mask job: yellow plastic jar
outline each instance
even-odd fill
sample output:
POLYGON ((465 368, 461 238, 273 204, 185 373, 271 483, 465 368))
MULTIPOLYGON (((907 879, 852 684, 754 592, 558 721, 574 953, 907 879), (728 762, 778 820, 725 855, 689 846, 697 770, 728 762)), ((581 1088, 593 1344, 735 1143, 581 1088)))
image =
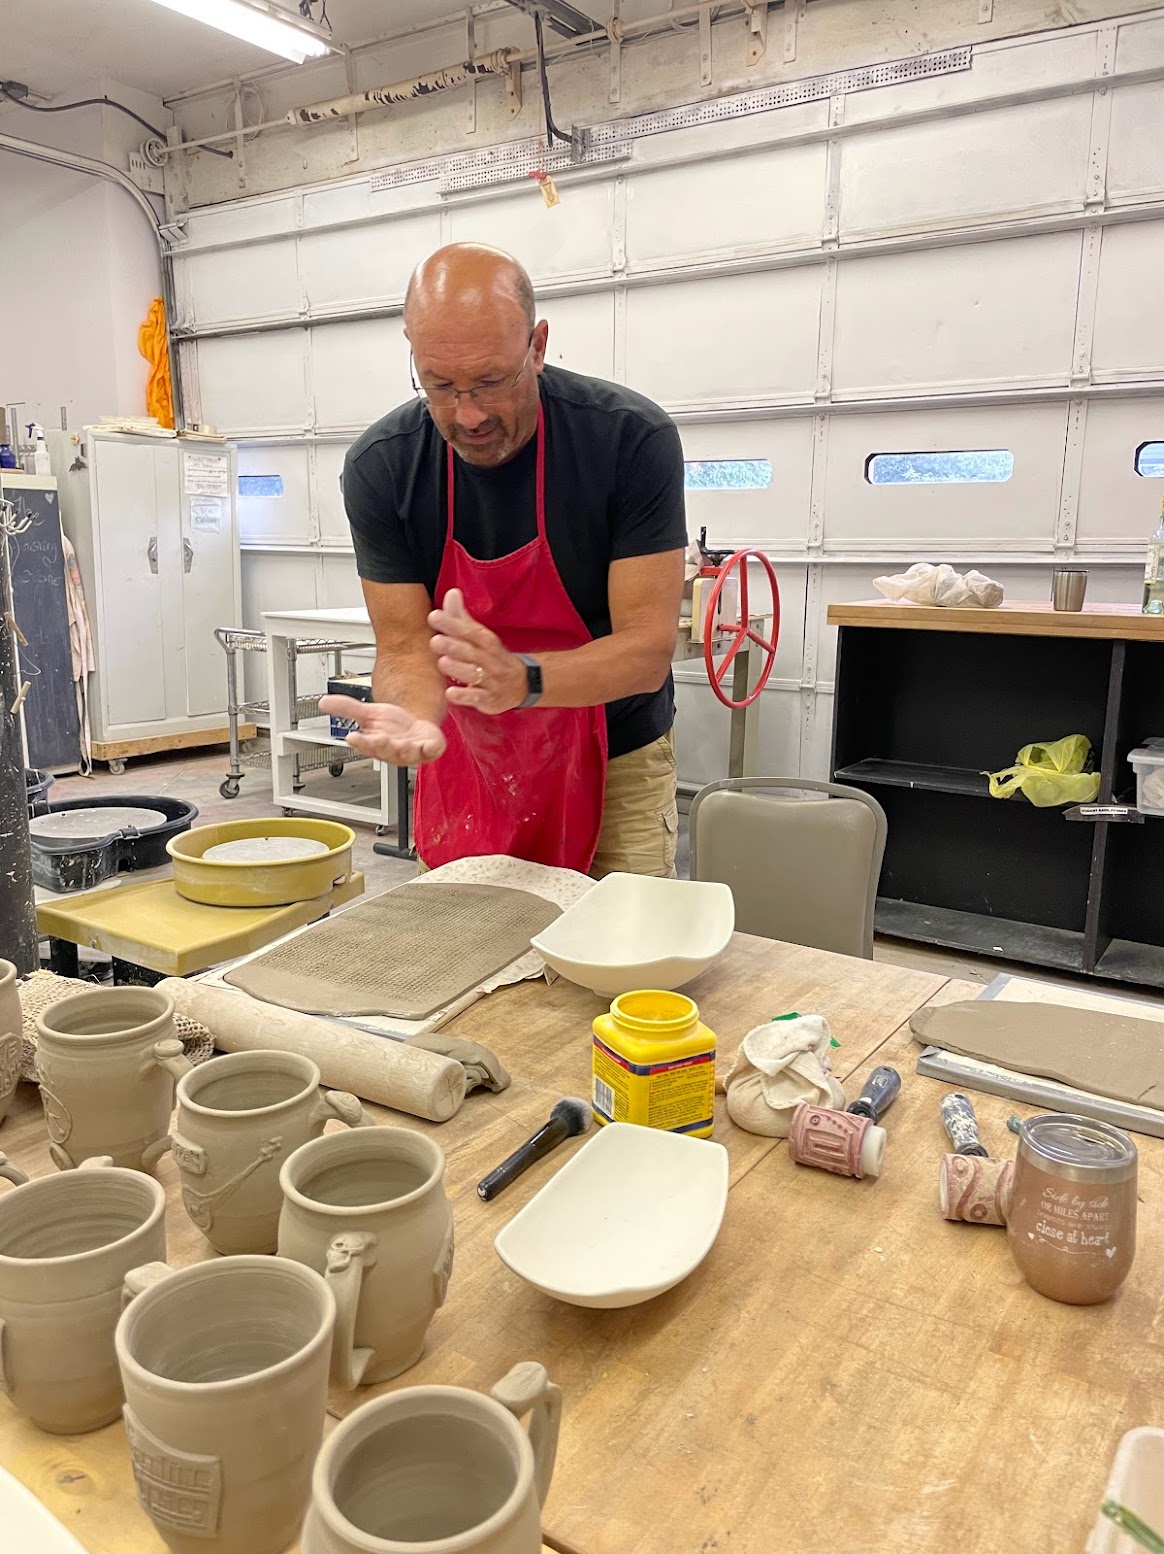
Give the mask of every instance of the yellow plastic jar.
POLYGON ((650 990, 628 992, 615 999, 608 1013, 593 1020, 592 1107, 597 1123, 623 1122, 705 1137, 712 1133, 716 1037, 700 1020, 697 1004, 680 993, 650 990))

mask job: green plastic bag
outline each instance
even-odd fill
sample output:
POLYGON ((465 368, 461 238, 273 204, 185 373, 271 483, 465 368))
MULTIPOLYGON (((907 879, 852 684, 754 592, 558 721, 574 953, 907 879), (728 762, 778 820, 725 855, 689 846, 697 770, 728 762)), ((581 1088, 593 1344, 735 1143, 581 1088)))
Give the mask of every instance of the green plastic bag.
POLYGON ((1015 766, 988 774, 990 797, 1004 799, 1010 798, 1020 791, 1037 807, 1092 803, 1098 795, 1101 781, 1099 773, 1087 773, 1083 769, 1091 749, 1090 741, 1084 735, 1074 734, 1050 743, 1036 743, 1023 747, 1018 753, 1015 766))

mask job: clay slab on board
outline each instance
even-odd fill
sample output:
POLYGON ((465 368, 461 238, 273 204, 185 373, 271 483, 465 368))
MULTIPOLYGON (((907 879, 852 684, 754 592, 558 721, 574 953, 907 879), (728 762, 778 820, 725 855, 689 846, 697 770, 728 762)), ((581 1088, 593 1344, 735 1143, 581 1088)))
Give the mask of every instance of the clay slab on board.
POLYGON ((559 907, 529 892, 496 885, 412 882, 364 902, 318 924, 229 972, 224 980, 260 1000, 312 1014, 354 1016, 372 1014, 422 1020, 526 953, 532 937, 560 915, 559 907))
POLYGON ((925 1043, 1018 1072, 1054 1079, 1076 1088, 1123 1101, 1164 1110, 1164 1042, 1159 1023, 1128 1016, 1053 1004, 1007 1003, 987 999, 919 1009, 910 1020, 911 1031, 925 1043))

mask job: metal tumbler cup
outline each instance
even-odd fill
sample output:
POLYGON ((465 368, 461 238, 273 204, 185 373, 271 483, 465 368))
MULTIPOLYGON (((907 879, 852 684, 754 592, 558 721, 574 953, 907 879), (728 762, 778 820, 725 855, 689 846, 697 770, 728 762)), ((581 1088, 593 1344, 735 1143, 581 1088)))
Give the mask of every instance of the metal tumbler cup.
POLYGON ((1052 575, 1052 604, 1054 610, 1077 612, 1082 609, 1086 591, 1088 573, 1086 569, 1072 568, 1054 568, 1052 575))

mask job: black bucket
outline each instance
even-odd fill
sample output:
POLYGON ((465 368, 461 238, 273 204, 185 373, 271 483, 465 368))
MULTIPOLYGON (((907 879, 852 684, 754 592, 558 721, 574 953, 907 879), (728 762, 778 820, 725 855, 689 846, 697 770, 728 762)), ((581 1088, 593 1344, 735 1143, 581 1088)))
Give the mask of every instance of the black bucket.
POLYGON ((46 813, 49 807, 47 797, 48 791, 55 781, 53 775, 37 769, 25 769, 26 794, 29 818, 46 813))
POLYGON ((47 838, 32 837, 33 880, 36 885, 60 894, 90 889, 119 872, 136 872, 164 866, 170 861, 166 846, 170 838, 190 829, 199 812, 195 806, 187 802, 162 796, 142 795, 120 795, 109 797, 71 800, 45 806, 40 812, 54 814, 71 810, 110 807, 148 808, 165 814, 166 821, 146 830, 125 832, 99 840, 87 848, 70 841, 60 842, 47 838))

